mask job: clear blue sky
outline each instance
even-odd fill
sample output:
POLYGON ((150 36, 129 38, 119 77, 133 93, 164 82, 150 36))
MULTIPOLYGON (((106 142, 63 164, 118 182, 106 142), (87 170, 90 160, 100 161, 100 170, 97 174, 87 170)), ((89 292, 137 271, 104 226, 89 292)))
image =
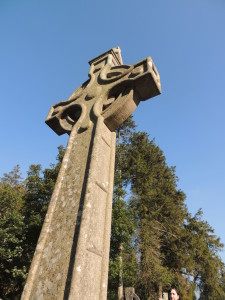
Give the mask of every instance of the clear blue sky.
MULTIPOLYGON (((147 131, 163 151, 169 165, 176 166, 179 186, 187 195, 187 206, 193 214, 201 207, 205 218, 225 244, 225 81, 225 0, 164 0, 158 1, 144 0, 140 1, 126 0, 103 1, 41 0, 0 0, 0 97, 1 101, 0 134, 0 176, 9 171, 18 163, 25 177, 30 164, 39 163, 45 168, 55 161, 58 145, 67 143, 68 136, 58 137, 44 122, 50 108, 55 103, 68 98, 81 83, 86 80, 89 69, 88 60, 115 46, 121 46, 124 64, 132 64, 148 56, 152 57, 161 76, 162 95, 140 105, 133 115, 140 131, 147 131)), ((225 262, 225 251, 221 255, 225 262)))

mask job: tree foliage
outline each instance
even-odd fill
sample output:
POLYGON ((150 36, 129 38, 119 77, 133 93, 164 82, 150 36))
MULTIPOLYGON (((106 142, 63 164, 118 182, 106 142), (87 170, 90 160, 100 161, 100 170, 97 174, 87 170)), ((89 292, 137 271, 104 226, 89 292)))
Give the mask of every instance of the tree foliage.
MULTIPOLYGON (((134 287, 141 299, 159 299, 160 291, 167 290, 173 284, 177 285, 182 292, 182 299, 195 299, 195 289, 199 290, 201 299, 224 299, 224 266, 218 254, 223 247, 221 242, 207 222, 202 220, 202 213, 200 209, 193 218, 185 205, 185 194, 176 187, 178 179, 175 173, 175 167, 169 167, 162 151, 146 133, 129 130, 129 123, 124 125, 125 138, 121 140, 121 131, 119 136, 121 143, 117 148, 118 153, 115 177, 115 182, 120 178, 120 185, 115 184, 115 195, 120 192, 122 187, 124 192, 120 194, 121 198, 126 199, 124 207, 132 218, 132 223, 135 227, 132 234, 126 243, 134 248, 130 258, 135 253, 136 272, 134 278, 130 282, 134 287), (129 192, 129 197, 125 196, 129 192)), ((119 222, 120 213, 115 208, 113 222, 119 222)), ((119 253, 118 247, 111 242, 111 253, 119 253)), ((117 263, 117 276, 119 271, 118 255, 114 261, 111 255, 111 263, 117 263)), ((123 261, 122 269, 127 269, 126 261, 123 261)), ((114 288, 119 283, 114 281, 114 288)), ((112 242, 115 237, 112 231, 112 242)), ((111 285, 111 276, 109 281, 111 285)), ((124 282, 125 287, 128 284, 124 282)))
POLYGON ((27 178, 23 181, 20 174, 19 166, 17 166, 10 172, 4 174, 0 181, 0 298, 7 299, 19 299, 24 285, 43 222, 61 163, 64 152, 63 147, 59 147, 59 152, 56 165, 51 165, 49 169, 42 170, 40 165, 31 165, 29 169, 27 178))
MULTIPOLYGON (((178 179, 175 172, 175 167, 169 167, 162 151, 145 132, 137 132, 133 121, 130 117, 117 131, 117 144, 114 189, 110 257, 108 293, 108 299, 118 299, 118 286, 126 287, 133 286, 141 299, 158 299, 162 290, 167 290, 173 283, 180 288, 182 299, 195 299, 195 290, 198 289, 201 300, 212 299, 220 300, 225 299, 225 267, 218 253, 224 248, 220 238, 216 236, 213 229, 203 218, 203 214, 201 209, 193 216, 189 213, 185 203, 185 195, 177 186, 178 179)), ((7 299, 19 299, 22 291, 52 193, 61 164, 64 153, 64 147, 59 147, 57 162, 42 170, 41 165, 30 165, 25 181, 21 177, 19 165, 0 179, 0 298, 7 299)))
POLYGON ((16 294, 21 292, 21 287, 23 286, 27 271, 26 258, 26 252, 24 248, 25 235, 26 229, 23 212, 24 202, 23 198, 25 191, 22 185, 22 181, 19 170, 19 166, 16 166, 9 174, 5 174, 0 183, 0 295, 6 299, 13 299, 16 294))
POLYGON ((114 186, 112 221, 111 236, 111 245, 109 269, 108 299, 118 299, 118 287, 125 285, 126 286, 132 286, 136 283, 137 269, 137 264, 135 246, 131 238, 133 236, 135 228, 135 224, 133 216, 128 208, 128 205, 125 200, 126 194, 127 179, 125 174, 121 172, 122 166, 126 152, 126 144, 128 143, 129 137, 132 133, 135 127, 134 123, 130 117, 121 127, 117 129, 117 146, 115 167, 114 186))

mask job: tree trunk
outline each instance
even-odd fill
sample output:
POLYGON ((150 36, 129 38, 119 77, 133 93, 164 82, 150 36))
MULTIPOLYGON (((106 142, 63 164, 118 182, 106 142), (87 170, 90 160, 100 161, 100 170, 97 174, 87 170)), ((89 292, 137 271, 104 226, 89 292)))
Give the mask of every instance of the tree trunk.
POLYGON ((120 258, 119 256, 120 262, 119 278, 118 293, 118 300, 124 300, 123 284, 123 261, 122 257, 123 245, 121 244, 119 248, 120 254, 120 258))

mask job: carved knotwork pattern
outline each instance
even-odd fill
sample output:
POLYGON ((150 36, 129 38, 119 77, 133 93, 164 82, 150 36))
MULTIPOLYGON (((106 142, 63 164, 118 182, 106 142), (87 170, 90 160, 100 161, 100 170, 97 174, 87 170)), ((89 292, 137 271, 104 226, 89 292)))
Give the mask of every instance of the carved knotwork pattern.
POLYGON ((106 123, 110 130, 114 130, 118 126, 129 116, 138 104, 140 100, 144 100, 160 93, 160 82, 158 73, 151 59, 148 58, 134 65, 118 65, 122 59, 115 59, 115 54, 112 50, 116 50, 118 55, 118 49, 112 49, 104 55, 97 58, 91 62, 89 74, 89 79, 83 84, 69 97, 67 101, 63 101, 57 104, 52 107, 46 120, 47 124, 60 135, 66 132, 70 133, 74 125, 79 121, 80 127, 84 130, 88 128, 100 116, 107 119, 106 123), (121 108, 128 110, 122 117, 121 108), (130 112, 128 102, 131 101, 130 112), (112 121, 112 116, 116 120, 112 121))

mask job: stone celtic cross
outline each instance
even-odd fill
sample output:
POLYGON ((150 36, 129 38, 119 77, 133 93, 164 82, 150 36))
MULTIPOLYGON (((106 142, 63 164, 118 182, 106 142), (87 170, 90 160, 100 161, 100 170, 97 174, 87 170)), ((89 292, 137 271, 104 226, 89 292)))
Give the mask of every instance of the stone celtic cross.
POLYGON ((22 299, 33 299, 37 300, 56 299, 102 300, 107 298, 107 287, 110 239, 115 150, 115 129, 125 121, 136 108, 139 102, 160 94, 161 90, 159 75, 151 58, 147 58, 133 65, 126 65, 122 63, 121 53, 119 47, 110 50, 90 61, 89 80, 84 83, 65 101, 53 105, 45 122, 59 135, 66 133, 70 135, 67 147, 36 249, 22 297, 22 299))

